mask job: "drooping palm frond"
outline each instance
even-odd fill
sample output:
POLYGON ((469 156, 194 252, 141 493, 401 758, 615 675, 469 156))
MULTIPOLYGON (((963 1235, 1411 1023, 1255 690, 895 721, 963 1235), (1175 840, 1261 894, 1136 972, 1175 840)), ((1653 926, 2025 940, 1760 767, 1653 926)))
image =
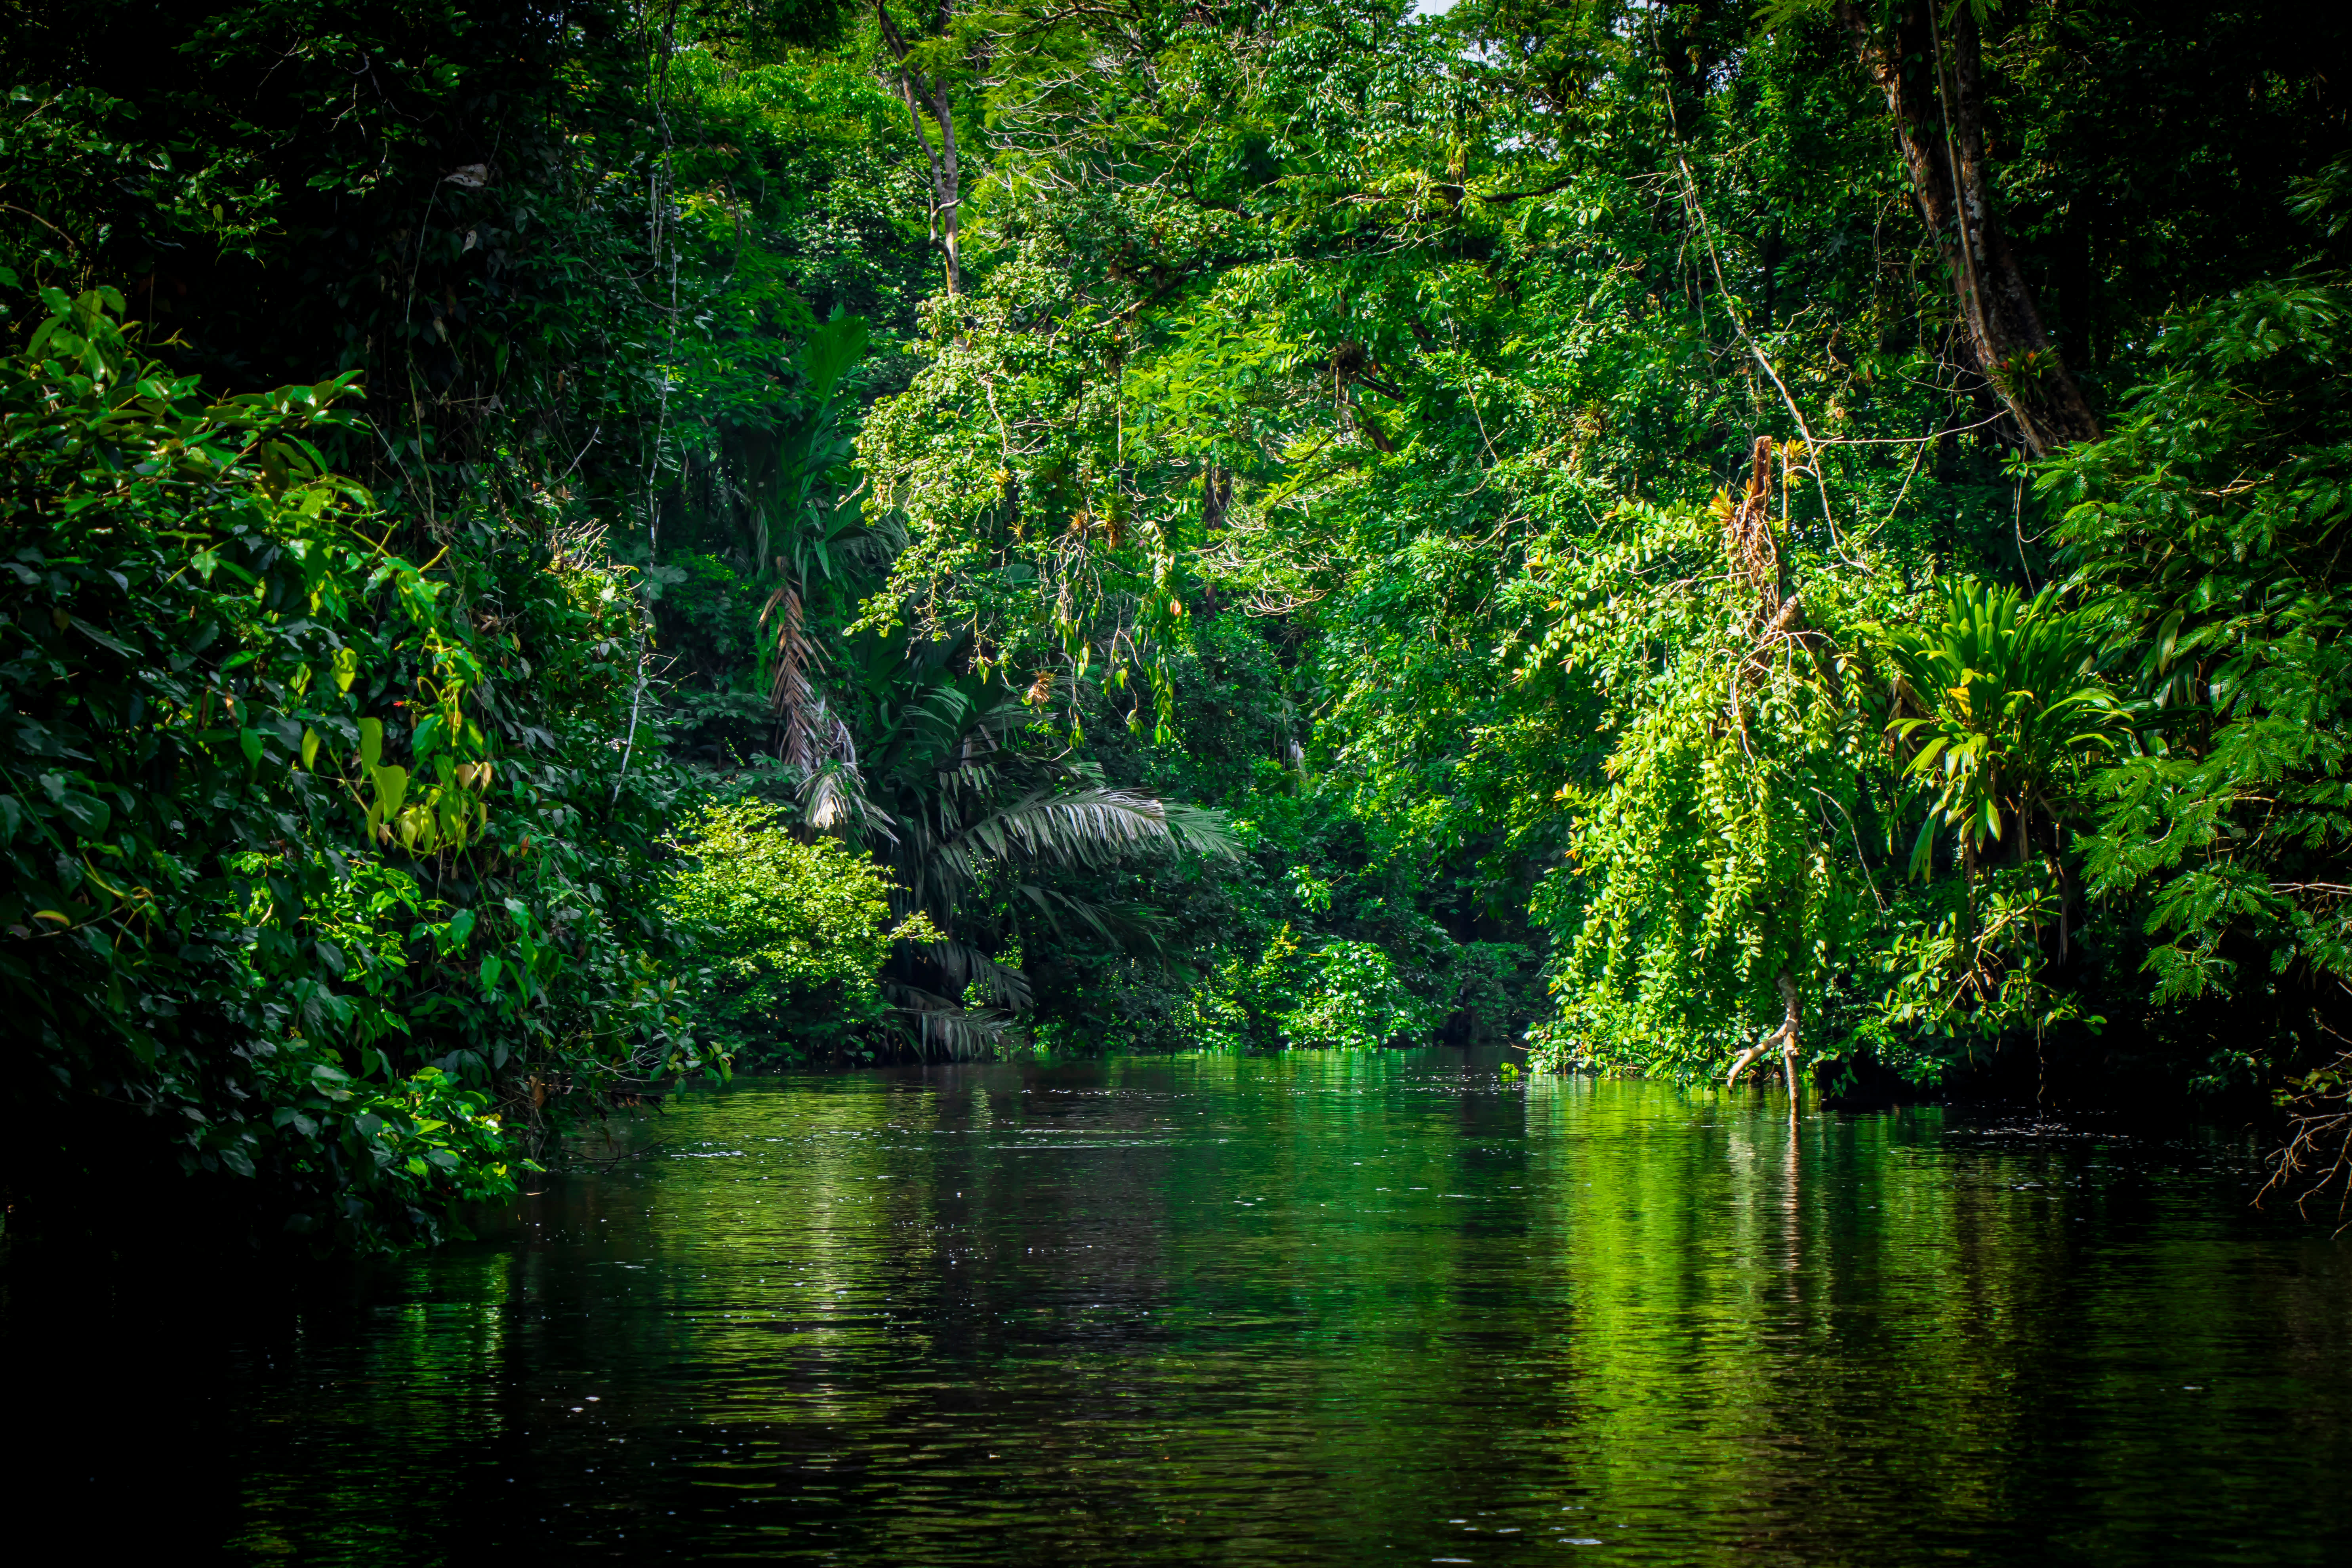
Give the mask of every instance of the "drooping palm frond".
POLYGON ((1067 920, 1133 954, 1167 961, 1166 918, 1152 907, 1134 901, 1104 902, 1087 900, 1039 883, 1024 881, 1013 890, 1037 910, 1058 937, 1068 935, 1067 920))
POLYGON ((781 754, 787 763, 803 769, 812 766, 810 735, 805 715, 816 701, 810 677, 814 651, 805 634, 802 598, 795 585, 787 580, 776 587, 761 612, 758 628, 765 635, 773 622, 769 696, 770 710, 784 722, 785 736, 781 754))
POLYGON ((853 755, 849 760, 823 763, 804 777, 799 792, 806 822, 818 832, 877 837, 893 847, 898 842, 894 817, 870 801, 853 755))
POLYGON ((940 847, 941 854, 954 861, 967 877, 975 876, 983 863, 1036 863, 1100 868, 1144 849, 1166 847, 1175 843, 1163 803, 1154 797, 1116 789, 1098 788, 1055 794, 1037 792, 971 823, 940 847))
POLYGON ((1100 869, 1155 854, 1185 853, 1224 858, 1240 854, 1221 813, 1164 802, 1146 793, 1112 787, 1087 768, 1037 755, 1017 739, 1034 716, 1000 679, 975 672, 969 642, 858 637, 830 651, 826 683, 860 742, 856 770, 838 765, 803 787, 811 823, 868 839, 889 870, 897 915, 926 914, 948 941, 898 945, 885 976, 904 1031, 927 1052, 950 1040, 961 1049, 996 1030, 1033 1002, 1026 975, 989 954, 1022 945, 1024 931, 1099 940, 1135 956, 1169 963, 1164 919, 1145 905, 1093 901, 1049 885, 1048 872, 1100 869), (992 1005, 970 1010, 956 1004, 977 982, 992 1005))
POLYGON ((1162 807, 1171 837, 1180 847, 1212 859, 1238 860, 1244 854, 1243 845, 1231 830, 1229 815, 1223 810, 1163 801, 1162 807))
POLYGON ((857 752, 851 732, 814 686, 811 673, 820 656, 805 626, 801 595, 789 580, 773 590, 759 623, 763 634, 773 622, 772 642, 766 651, 771 668, 769 702, 781 725, 779 753, 786 763, 809 774, 833 763, 856 768, 857 752))
POLYGON ((992 1009, 966 1009, 958 1003, 908 984, 885 981, 885 995, 893 1003, 898 1021, 922 1056, 942 1053, 956 1060, 987 1054, 1002 1043, 1013 1026, 1012 1018, 992 1009))
POLYGON ((964 995, 974 983, 982 986, 996 1005, 1013 1015, 1027 1011, 1033 1001, 1032 990, 1028 978, 1017 968, 1000 963, 971 942, 951 939, 921 944, 917 950, 922 958, 936 968, 957 995, 964 995))

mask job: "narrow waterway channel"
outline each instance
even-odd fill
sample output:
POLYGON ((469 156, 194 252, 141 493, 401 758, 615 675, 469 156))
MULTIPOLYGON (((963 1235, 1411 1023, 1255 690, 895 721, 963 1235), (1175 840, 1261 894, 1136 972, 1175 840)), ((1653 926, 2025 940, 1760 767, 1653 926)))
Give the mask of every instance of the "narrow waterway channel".
POLYGON ((1784 1100, 1590 1079, 1505 1082, 1491 1061, 1429 1052, 998 1065, 761 1080, 681 1097, 606 1167, 564 1173, 473 1241, 402 1261, 338 1304, 266 1314, 213 1365, 154 1369, 155 1412, 111 1411, 118 1431, 163 1420, 215 1501, 180 1521, 188 1556, 311 1563, 770 1559, 902 1565, 943 1563, 2317 1563, 2352 1560, 2352 1240, 2245 1214, 2245 1153, 2223 1141, 2026 1129, 1929 1109, 1786 1116, 1784 1100))

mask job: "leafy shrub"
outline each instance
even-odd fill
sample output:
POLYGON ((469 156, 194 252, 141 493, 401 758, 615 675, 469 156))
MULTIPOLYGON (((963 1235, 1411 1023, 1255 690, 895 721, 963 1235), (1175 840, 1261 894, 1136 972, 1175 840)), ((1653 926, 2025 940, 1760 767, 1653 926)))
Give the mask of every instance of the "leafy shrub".
POLYGON ((1411 994, 1397 974, 1393 962, 1384 949, 1369 942, 1333 940, 1304 956, 1295 1005, 1280 1015, 1279 1026, 1286 1043, 1360 1049, 1382 1047, 1402 1037, 1418 1043, 1434 1027, 1430 1007, 1411 994))
MULTIPOLYGON (((2344 587, 2344 530, 2352 518, 2352 405, 2344 356, 2352 341, 2352 285, 2327 276, 2263 282, 2179 312, 2156 342, 2158 374, 2136 393, 2106 440, 2077 447, 2042 470, 2040 486, 2066 507, 2059 531, 2077 580, 2111 594, 2122 645, 2137 654, 2139 688, 2154 708, 2143 735, 2100 780, 2105 796, 2085 857, 2093 891, 2145 907, 2155 1002, 2231 997, 2242 1007, 2289 976, 2310 976, 2323 994, 2352 977, 2352 931, 2342 916, 2342 868, 2352 834, 2344 775, 2352 763, 2352 618, 2344 587)), ((2310 1031, 2306 986, 2287 983, 2273 1024, 2319 1048, 2325 1033, 2310 1031)))
POLYGON ((438 1236, 451 1204, 506 1190, 513 1166, 573 1120, 701 1061, 663 966, 648 822, 674 805, 679 786, 647 753, 657 735, 621 751, 640 627, 633 596, 588 539, 557 545, 530 521, 476 525, 468 550, 421 567, 378 544, 369 496, 327 470, 304 434, 337 418, 352 380, 216 399, 136 353, 110 289, 70 300, 47 290, 49 316, 0 367, 0 512, 10 551, 0 574, 0 706, 9 742, 0 773, 0 986, 25 1047, 8 1103, 44 1139, 7 1153, 6 1189, 50 1211, 163 1169, 251 1184, 205 1187, 206 1207, 344 1246, 384 1247, 438 1236))
POLYGON ((1306 951, 1286 923, 1274 934, 1255 964, 1229 958, 1191 991, 1181 1018, 1188 1036, 1205 1049, 1236 1049, 1267 1044, 1362 1049, 1383 1047, 1401 1040, 1422 1043, 1435 1026, 1435 1010, 1410 992, 1388 952, 1372 942, 1332 939, 1306 951))
POLYGON ((2041 1038, 2058 1025, 2080 1024, 2095 1034, 2105 1020, 2087 1013, 2076 989, 2053 982, 2055 934, 2063 919, 2064 890, 2051 866, 1990 869, 1973 882, 1949 877, 1899 895, 1877 938, 1874 975, 1865 970, 1853 977, 1862 999, 1848 1047, 1865 1047, 1880 1065, 1921 1086, 1938 1085, 1962 1066, 1989 1056, 2004 1037, 2041 1038))
POLYGON ((708 807, 676 845, 687 861, 671 880, 664 910, 672 919, 697 932, 709 964, 705 1014, 711 1038, 742 1065, 771 1065, 839 1051, 886 1012, 876 980, 894 941, 938 939, 925 916, 893 922, 888 881, 870 860, 830 838, 803 843, 781 826, 785 814, 772 805, 746 803, 708 807))
POLYGON ((1286 921, 1273 933, 1255 963, 1232 955, 1218 963, 1208 976, 1190 989, 1176 1020, 1184 1038, 1208 1050, 1239 1050, 1274 1044, 1278 1018, 1292 1004, 1299 942, 1286 921))

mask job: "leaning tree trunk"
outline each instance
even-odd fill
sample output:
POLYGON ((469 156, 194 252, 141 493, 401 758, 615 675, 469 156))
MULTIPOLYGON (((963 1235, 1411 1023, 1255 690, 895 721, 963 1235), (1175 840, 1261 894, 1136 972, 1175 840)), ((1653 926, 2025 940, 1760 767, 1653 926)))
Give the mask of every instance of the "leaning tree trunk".
MULTIPOLYGON (((1740 1054, 1735 1060, 1727 1076, 1726 1088, 1735 1085, 1743 1071, 1751 1064, 1778 1046, 1781 1053, 1783 1069, 1793 1111, 1799 1094, 1797 1060, 1799 1052, 1801 1016, 1801 995, 1794 978, 1785 970, 1778 976, 1777 986, 1784 1004, 1784 1018, 1780 1025, 1762 1040, 1740 1054)), ((1769 1073, 1769 1068, 1759 1070, 1769 1073)))
POLYGON ((1798 1068, 1799 1042, 1801 1014, 1798 989, 1791 976, 1784 970, 1778 977, 1778 988, 1784 1001, 1785 1015, 1780 1032, 1783 1068, 1792 1110, 1799 1099, 1798 1068))
POLYGON ((1889 32, 1873 27, 1859 0, 1836 0, 1836 14, 1851 37, 1863 67, 1886 98, 1916 200, 1947 267, 1977 365, 2017 422, 2029 450, 2037 457, 2100 435, 2099 423, 2042 322, 2035 299, 1992 207, 1986 162, 1981 91, 1980 34, 1972 7, 1954 6, 1948 30, 1938 22, 1935 0, 1902 0, 1889 32))

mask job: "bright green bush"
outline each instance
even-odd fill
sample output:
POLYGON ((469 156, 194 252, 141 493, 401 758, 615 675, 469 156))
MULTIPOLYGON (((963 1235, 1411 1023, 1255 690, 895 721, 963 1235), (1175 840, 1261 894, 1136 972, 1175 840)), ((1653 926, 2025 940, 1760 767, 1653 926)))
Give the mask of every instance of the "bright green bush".
POLYGON ((1286 1044, 1358 1049, 1374 1048, 1400 1041, 1422 1045, 1434 1026, 1430 1008, 1407 991, 1389 953, 1371 942, 1331 940, 1302 958, 1295 1005, 1280 1016, 1279 1027, 1286 1044))
POLYGON ((1412 994, 1387 951, 1373 942, 1332 939, 1306 950, 1286 923, 1276 932, 1255 964, 1228 959, 1189 994, 1180 1021, 1188 1037, 1203 1048, 1230 1050, 1259 1046, 1367 1049, 1400 1043, 1423 1045, 1434 1028, 1437 1010, 1412 994))
POLYGON ((676 845, 687 860, 670 882, 664 912, 697 935, 709 962, 706 1026, 713 1040, 744 1065, 775 1065, 842 1050, 885 1014, 877 978, 894 942, 937 940, 927 918, 892 919, 890 884, 871 860, 830 838, 802 842, 784 828, 782 810, 758 803, 708 807, 676 845))
POLYGON ((1278 1017, 1296 1002, 1292 992, 1300 944, 1287 921, 1270 936, 1259 957, 1253 963, 1236 955, 1225 958, 1189 991, 1174 1020, 1182 1038, 1207 1050, 1241 1050, 1276 1043, 1278 1017))
POLYGON ((1543 596, 1548 625, 1524 654, 1519 677, 1530 701, 1583 717, 1605 745, 1591 784, 1566 784, 1553 800, 1574 812, 1561 860, 1537 887, 1532 910, 1554 936, 1552 985, 1562 1013, 1536 1032, 1537 1059, 1547 1066, 1578 1061, 1689 1077, 1711 1075, 1783 1016, 1785 974, 1817 1016, 1823 993, 1858 959, 1881 896, 1864 855, 1871 838, 1885 839, 1867 798, 1890 773, 1858 672, 1838 668, 1859 609, 1888 593, 1886 574, 1814 574, 1801 586, 1810 637, 1758 644, 1753 586, 1725 572, 1722 519, 1702 508, 1649 508, 1628 502, 1582 552, 1543 561, 1522 594, 1543 596))

